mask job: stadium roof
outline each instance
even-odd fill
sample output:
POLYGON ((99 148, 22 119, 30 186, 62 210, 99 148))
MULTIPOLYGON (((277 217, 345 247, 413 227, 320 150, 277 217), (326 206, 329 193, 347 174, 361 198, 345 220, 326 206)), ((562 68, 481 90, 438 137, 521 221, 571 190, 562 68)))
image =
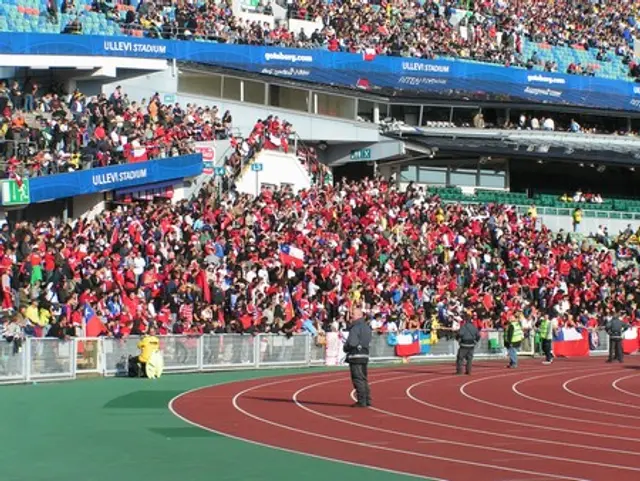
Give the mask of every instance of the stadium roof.
POLYGON ((427 145, 443 151, 485 154, 491 153, 516 157, 556 158, 560 160, 591 160, 603 163, 619 164, 640 163, 640 138, 624 136, 534 131, 461 128, 425 128, 408 126, 401 123, 393 122, 381 126, 381 132, 387 136, 403 139, 407 142, 414 142, 422 146, 427 145))

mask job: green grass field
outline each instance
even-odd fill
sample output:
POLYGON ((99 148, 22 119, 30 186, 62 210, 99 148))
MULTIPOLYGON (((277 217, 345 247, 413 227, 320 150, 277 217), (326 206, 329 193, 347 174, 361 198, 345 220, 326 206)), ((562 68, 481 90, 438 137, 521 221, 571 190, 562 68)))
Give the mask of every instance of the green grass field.
POLYGON ((237 380, 311 371, 292 370, 232 372, 201 374, 167 375, 156 381, 122 378, 86 379, 69 382, 0 387, 1 440, 0 445, 1 481, 212 481, 301 481, 326 481, 330 479, 365 479, 369 481, 406 481, 414 478, 289 453, 227 438, 186 424, 169 411, 167 405, 174 396, 191 389, 237 380))

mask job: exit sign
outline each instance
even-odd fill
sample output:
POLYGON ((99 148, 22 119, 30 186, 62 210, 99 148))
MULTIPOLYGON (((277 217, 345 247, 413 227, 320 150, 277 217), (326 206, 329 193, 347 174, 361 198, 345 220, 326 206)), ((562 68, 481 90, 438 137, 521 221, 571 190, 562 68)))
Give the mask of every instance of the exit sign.
POLYGON ((371 158, 371 151, 370 147, 365 149, 355 150, 351 151, 350 155, 350 159, 353 160, 370 160, 371 158))

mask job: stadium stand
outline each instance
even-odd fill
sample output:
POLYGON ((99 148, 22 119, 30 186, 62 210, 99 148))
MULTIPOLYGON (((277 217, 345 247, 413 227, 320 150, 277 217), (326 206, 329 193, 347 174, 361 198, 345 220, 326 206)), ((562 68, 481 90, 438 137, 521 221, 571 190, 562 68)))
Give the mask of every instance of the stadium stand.
POLYGON ((5 177, 14 178, 32 177, 129 162, 148 160, 185 154, 193 152, 192 142, 228 138, 232 120, 230 112, 221 113, 214 107, 176 104, 164 105, 157 94, 143 102, 130 101, 126 93, 119 87, 108 96, 103 94, 88 98, 77 90, 67 96, 49 93, 40 96, 38 84, 29 82, 25 87, 15 81, 8 83, 0 82, 0 135, 3 141, 0 145, 0 158, 5 171, 5 177))
MULTIPOLYGON (((387 55, 427 58, 451 58, 503 64, 508 66, 629 80, 639 76, 640 70, 633 60, 632 40, 638 33, 638 4, 627 0, 609 0, 605 2, 572 2, 568 0, 549 2, 545 0, 506 2, 491 0, 472 2, 460 0, 415 2, 395 1, 362 3, 358 2, 314 0, 287 2, 288 20, 306 20, 314 31, 290 30, 285 21, 272 26, 257 19, 244 19, 236 15, 231 5, 223 2, 184 2, 174 7, 166 6, 164 2, 140 1, 137 7, 91 0, 65 1, 60 8, 53 0, 9 0, 0 5, 0 31, 109 35, 127 35, 158 38, 314 48, 361 53, 372 56, 387 55)), ((274 12, 272 3, 242 2, 241 8, 268 18, 274 12)))
POLYGON ((386 181, 366 179, 358 182, 319 186, 295 194, 288 189, 264 189, 258 197, 237 194, 232 188, 218 196, 214 184, 207 185, 194 199, 177 204, 123 206, 89 220, 18 223, 14 228, 2 227, 0 261, 4 308, 17 312, 4 326, 6 332, 24 331, 27 335, 59 337, 75 335, 90 315, 99 317, 99 335, 119 337, 143 333, 152 324, 162 333, 292 333, 298 331, 316 333, 342 321, 350 303, 364 300, 381 331, 437 325, 447 328, 464 319, 485 327, 499 327, 512 312, 523 319, 525 328, 543 314, 558 320, 561 326, 599 326, 614 312, 624 310, 629 321, 637 321, 637 285, 638 233, 626 232, 613 239, 602 229, 598 241, 561 232, 553 233, 538 223, 535 213, 520 215, 506 204, 472 205, 443 203, 432 192, 411 186, 403 193, 386 181))

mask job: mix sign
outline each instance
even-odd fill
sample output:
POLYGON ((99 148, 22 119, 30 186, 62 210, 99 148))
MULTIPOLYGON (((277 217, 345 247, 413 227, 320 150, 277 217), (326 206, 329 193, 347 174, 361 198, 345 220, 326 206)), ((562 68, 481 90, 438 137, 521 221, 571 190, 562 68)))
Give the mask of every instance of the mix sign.
POLYGON ((203 174, 208 175, 214 174, 214 168, 216 153, 216 145, 215 141, 210 141, 208 142, 195 142, 195 148, 196 152, 202 154, 203 164, 203 174))

